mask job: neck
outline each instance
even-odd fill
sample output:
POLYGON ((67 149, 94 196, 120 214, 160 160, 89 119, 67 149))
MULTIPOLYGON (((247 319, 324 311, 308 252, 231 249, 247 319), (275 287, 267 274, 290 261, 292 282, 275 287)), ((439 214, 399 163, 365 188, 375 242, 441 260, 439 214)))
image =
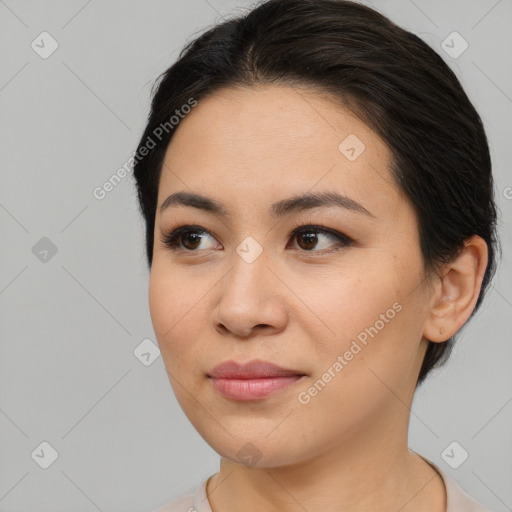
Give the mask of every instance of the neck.
POLYGON ((393 510, 404 512, 446 512, 445 488, 441 477, 434 468, 407 447, 408 411, 405 407, 398 424, 396 420, 385 425, 376 421, 364 432, 350 433, 350 441, 321 453, 312 458, 291 465, 259 468, 240 465, 226 458, 221 458, 220 471, 208 481, 207 494, 213 512, 257 512, 302 512, 306 511, 339 512, 384 511, 393 510))

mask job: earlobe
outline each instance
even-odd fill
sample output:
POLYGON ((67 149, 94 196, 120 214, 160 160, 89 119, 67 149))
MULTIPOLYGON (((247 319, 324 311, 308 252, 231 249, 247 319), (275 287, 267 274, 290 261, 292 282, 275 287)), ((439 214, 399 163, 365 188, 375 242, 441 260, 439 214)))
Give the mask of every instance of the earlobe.
POLYGON ((425 322, 423 336, 433 342, 443 342, 452 337, 465 323, 473 311, 479 296, 488 261, 488 252, 487 245, 481 237, 474 235, 467 240, 456 258, 445 266, 441 275, 437 277, 431 301, 430 309, 425 322))

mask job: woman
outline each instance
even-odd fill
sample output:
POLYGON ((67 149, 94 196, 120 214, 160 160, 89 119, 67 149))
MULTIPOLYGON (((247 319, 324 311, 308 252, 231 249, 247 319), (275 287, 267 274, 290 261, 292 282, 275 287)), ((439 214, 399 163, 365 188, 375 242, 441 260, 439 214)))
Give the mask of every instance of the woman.
POLYGON ((368 7, 351 2, 331 0, 269 0, 244 16, 221 23, 191 42, 162 77, 152 103, 148 123, 137 150, 134 173, 146 226, 147 253, 150 270, 149 299, 152 322, 172 388, 187 417, 203 438, 221 455, 220 469, 191 494, 163 505, 158 511, 338 511, 465 512, 486 510, 429 460, 408 449, 407 434, 413 393, 432 369, 446 361, 456 335, 480 305, 495 269, 496 217, 489 151, 481 120, 452 71, 427 44, 368 7))

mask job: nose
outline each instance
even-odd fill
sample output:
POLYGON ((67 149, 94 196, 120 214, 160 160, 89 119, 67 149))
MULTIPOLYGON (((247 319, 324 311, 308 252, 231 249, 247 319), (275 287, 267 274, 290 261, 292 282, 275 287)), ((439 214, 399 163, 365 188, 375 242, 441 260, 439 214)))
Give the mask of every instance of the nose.
POLYGON ((285 328, 288 318, 285 297, 286 290, 268 267, 269 260, 262 253, 253 263, 248 263, 235 253, 232 269, 225 276, 217 289, 216 305, 214 309, 212 319, 215 329, 222 335, 230 335, 244 339, 256 336, 276 334, 285 328))

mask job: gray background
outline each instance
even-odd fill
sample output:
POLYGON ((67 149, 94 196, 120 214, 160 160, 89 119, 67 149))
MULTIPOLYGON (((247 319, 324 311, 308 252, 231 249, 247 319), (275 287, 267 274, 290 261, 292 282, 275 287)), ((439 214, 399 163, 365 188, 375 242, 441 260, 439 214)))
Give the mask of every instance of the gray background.
MULTIPOLYGON (((145 338, 155 342, 147 302, 148 273, 145 262, 142 220, 139 216, 131 174, 101 201, 92 195, 131 156, 144 127, 152 81, 175 60, 182 46, 206 27, 251 5, 241 0, 38 1, 0 0, 1 71, 0 76, 0 144, 1 158, 0 221, 2 230, 0 288, 0 511, 150 511, 167 500, 189 491, 218 469, 218 456, 194 431, 175 400, 160 356, 146 366, 133 352, 145 338), (47 30, 60 46, 45 60, 31 48, 33 40, 47 51, 51 41, 38 38, 47 30), (52 455, 42 442, 47 441, 59 455, 47 470, 39 466, 52 455)), ((476 1, 377 0, 367 2, 431 44, 454 69, 485 122, 492 150, 504 256, 496 279, 483 307, 465 331, 447 367, 433 374, 416 395, 411 414, 410 447, 440 465, 469 493, 496 511, 512 510, 512 343, 512 275, 510 266, 512 201, 511 143, 512 85, 512 0, 476 1), (440 454, 454 440, 470 454, 458 469, 451 469, 440 454), (470 44, 463 54, 454 59, 441 48, 442 41, 455 30, 470 44)))

